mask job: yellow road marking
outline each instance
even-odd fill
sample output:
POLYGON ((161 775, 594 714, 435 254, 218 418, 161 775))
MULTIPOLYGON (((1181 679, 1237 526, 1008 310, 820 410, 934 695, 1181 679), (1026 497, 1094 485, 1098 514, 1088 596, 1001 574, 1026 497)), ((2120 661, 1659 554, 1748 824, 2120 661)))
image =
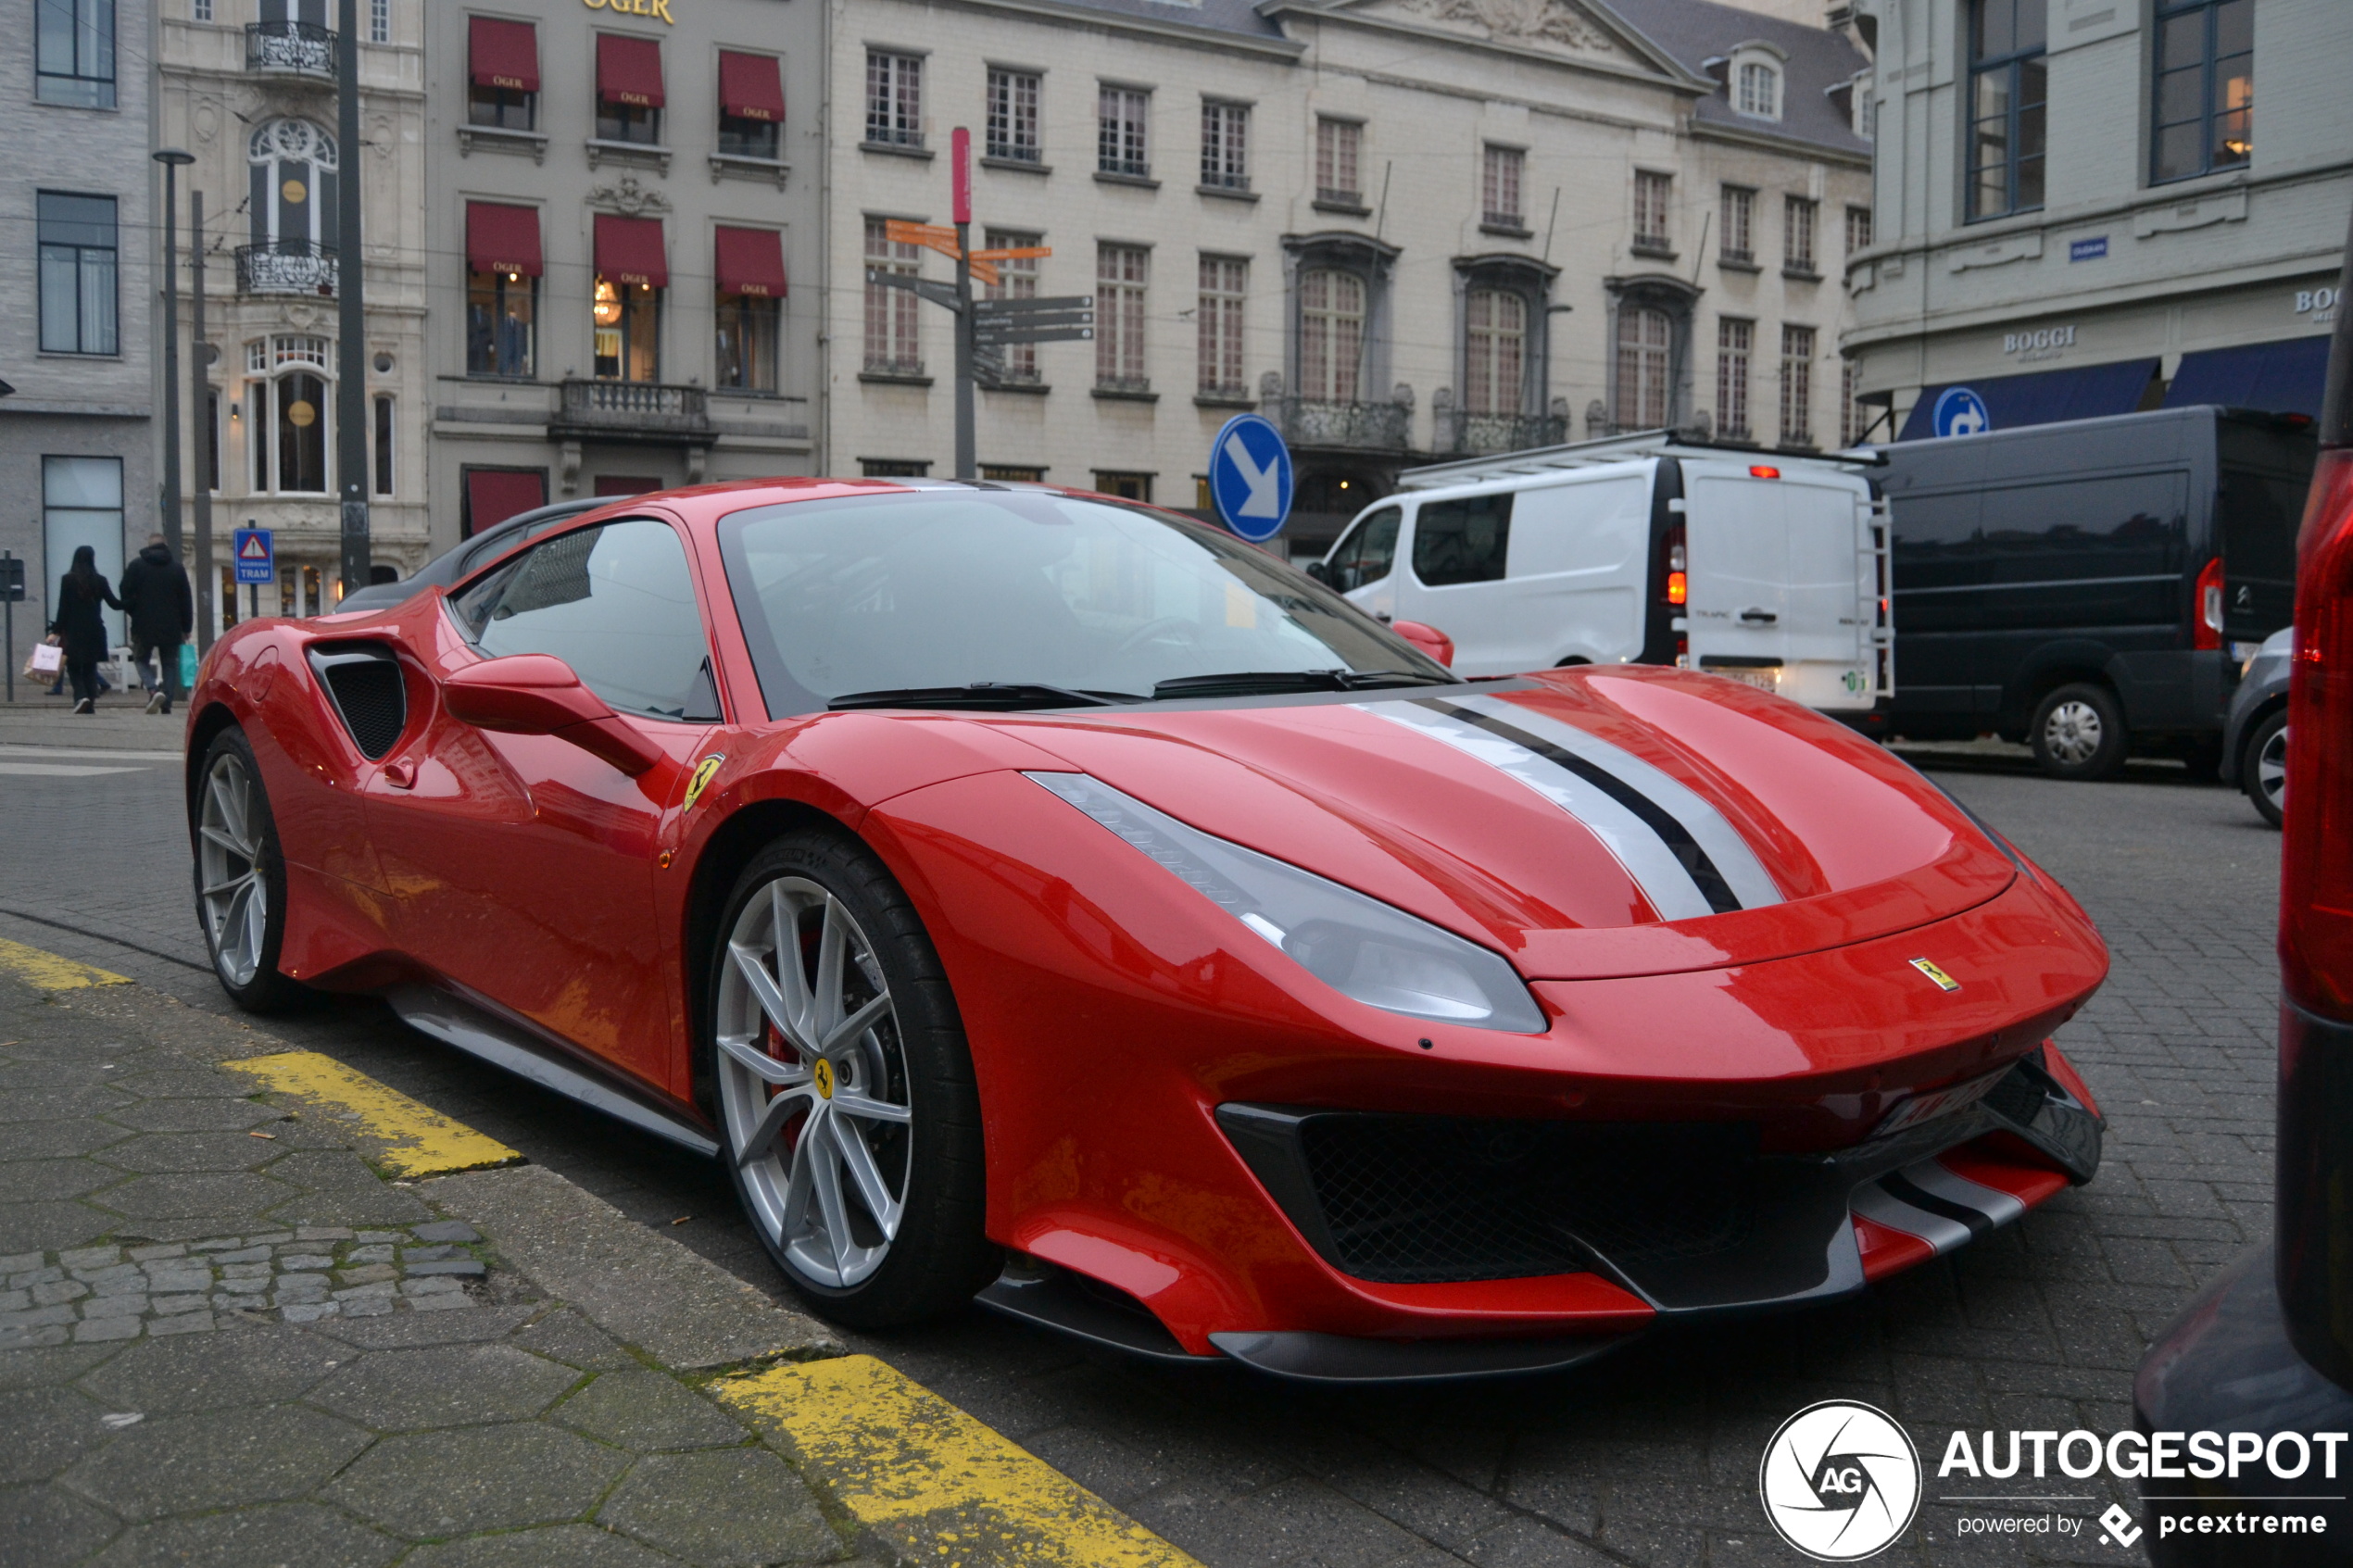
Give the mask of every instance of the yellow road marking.
POLYGON ((1004 1564, 1033 1568, 1201 1568, 1197 1562, 979 1422, 873 1357, 860 1355, 812 1363, 779 1366, 716 1386, 721 1399, 783 1437, 811 1480, 824 1486, 842 1507, 914 1562, 963 1568, 1004 1564))
POLYGON ((521 1163, 520 1153, 321 1053, 299 1051, 220 1062, 220 1067, 257 1077, 268 1087, 359 1123, 371 1138, 382 1142, 374 1161, 398 1177, 423 1177, 521 1163))
POLYGON ((128 978, 29 946, 0 938, 0 969, 39 989, 55 991, 132 983, 128 978))

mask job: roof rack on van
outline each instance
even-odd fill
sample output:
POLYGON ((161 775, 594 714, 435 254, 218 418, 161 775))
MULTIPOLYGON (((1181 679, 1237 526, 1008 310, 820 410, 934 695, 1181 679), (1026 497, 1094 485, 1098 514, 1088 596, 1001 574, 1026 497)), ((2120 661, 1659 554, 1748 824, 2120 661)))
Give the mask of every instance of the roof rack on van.
POLYGON ((1885 456, 1865 448, 1848 452, 1785 451, 1753 444, 1714 441, 1682 431, 1665 428, 1556 445, 1527 449, 1405 470, 1397 477, 1398 489, 1427 489, 1576 468, 1646 456, 1712 457, 1732 454, 1768 457, 1780 461, 1803 460, 1861 467, 1884 465, 1885 456))

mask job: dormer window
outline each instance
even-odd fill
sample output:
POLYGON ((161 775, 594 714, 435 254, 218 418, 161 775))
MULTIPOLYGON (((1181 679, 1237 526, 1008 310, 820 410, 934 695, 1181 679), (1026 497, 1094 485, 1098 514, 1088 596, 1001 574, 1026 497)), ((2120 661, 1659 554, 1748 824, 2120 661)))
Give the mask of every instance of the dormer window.
POLYGON ((1734 110, 1743 116, 1776 121, 1782 118, 1784 53, 1768 44, 1755 41, 1732 51, 1726 82, 1734 110))

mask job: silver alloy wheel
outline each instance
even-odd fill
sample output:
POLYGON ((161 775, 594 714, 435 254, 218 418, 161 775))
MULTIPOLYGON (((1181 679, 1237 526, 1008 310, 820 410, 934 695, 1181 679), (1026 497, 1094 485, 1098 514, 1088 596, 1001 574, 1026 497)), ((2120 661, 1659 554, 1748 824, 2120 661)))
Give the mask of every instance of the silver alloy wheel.
POLYGON ((2056 705, 2045 719, 2044 738, 2049 755, 2064 764, 2078 765, 2090 761, 2099 750, 2104 737, 2104 727, 2098 710, 2086 701, 2071 700, 2056 705))
POLYGON ((872 944, 843 904, 813 881, 784 875, 755 893, 735 922, 717 1006, 718 1076, 725 1130, 756 1219, 778 1250, 812 1283, 837 1288, 854 1287, 879 1269, 900 1225, 912 1167, 913 1115, 897 1015, 872 944))
POLYGON ((218 969, 233 988, 251 985, 260 968, 268 924, 268 884, 260 864, 261 844, 256 811, 257 786, 242 759, 234 751, 222 751, 206 775, 199 821, 198 869, 201 880, 200 910, 218 969))
POLYGON ((2277 733, 2268 738, 2255 759, 2257 787, 2264 799, 2268 800, 2275 810, 2284 810, 2286 778, 2286 752, 2289 730, 2284 725, 2277 733))

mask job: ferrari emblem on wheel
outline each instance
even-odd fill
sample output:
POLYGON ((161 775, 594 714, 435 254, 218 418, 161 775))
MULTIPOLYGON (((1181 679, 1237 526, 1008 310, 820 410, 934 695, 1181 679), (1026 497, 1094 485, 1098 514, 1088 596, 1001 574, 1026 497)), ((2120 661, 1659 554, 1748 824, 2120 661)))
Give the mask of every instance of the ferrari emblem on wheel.
POLYGON ((835 1076, 831 1062, 820 1057, 812 1069, 812 1083, 821 1098, 830 1101, 834 1096, 835 1076))

